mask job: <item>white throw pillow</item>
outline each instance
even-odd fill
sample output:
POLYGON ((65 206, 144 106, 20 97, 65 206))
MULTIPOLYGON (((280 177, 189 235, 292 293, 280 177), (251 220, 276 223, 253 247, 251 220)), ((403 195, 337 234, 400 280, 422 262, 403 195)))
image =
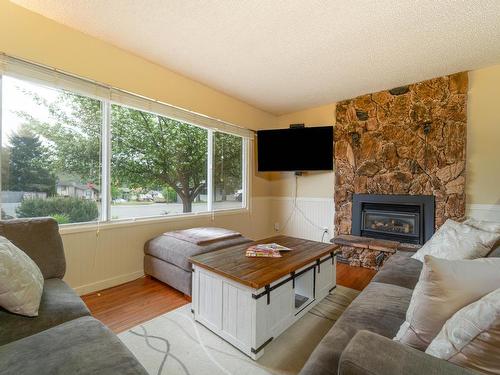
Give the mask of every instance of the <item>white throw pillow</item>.
POLYGON ((25 253, 4 237, 0 236, 0 306, 13 313, 28 316, 37 316, 43 289, 44 279, 40 270, 33 260, 25 253))
POLYGON ((394 340, 424 351, 440 331, 447 320, 453 316, 457 311, 500 287, 500 258, 484 258, 472 260, 447 260, 425 255, 424 265, 418 282, 414 290, 406 315, 406 320, 401 326, 394 340))
POLYGON ((462 223, 477 229, 489 232, 492 232, 500 234, 500 223, 488 221, 473 219, 475 218, 468 218, 462 223))
POLYGON ((425 255, 431 255, 440 258, 452 260, 453 259, 473 259, 486 256, 490 251, 493 246, 500 238, 500 233, 489 232, 477 229, 469 225, 448 219, 436 232, 412 257, 422 262, 425 255))
POLYGON ((447 321, 439 333, 427 348, 426 353, 441 359, 488 374, 500 374, 500 288, 499 288, 458 311, 447 321))

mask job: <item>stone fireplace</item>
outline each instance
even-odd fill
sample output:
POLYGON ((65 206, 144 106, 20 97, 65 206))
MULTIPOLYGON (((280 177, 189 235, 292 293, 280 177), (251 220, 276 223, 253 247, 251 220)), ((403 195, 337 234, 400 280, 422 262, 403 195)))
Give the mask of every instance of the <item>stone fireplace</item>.
MULTIPOLYGON (((459 73, 380 92, 365 95, 338 103, 336 107, 335 148, 335 235, 356 235, 374 238, 404 240, 404 243, 421 244, 448 218, 457 219, 463 217, 465 210, 465 157, 467 112, 466 107, 468 83, 467 73, 459 73), (418 212, 420 205, 403 204, 396 207, 394 202, 365 202, 359 211, 358 199, 370 196, 391 196, 411 201, 426 196, 433 200, 432 215, 432 232, 428 227, 429 208, 423 213, 418 212), (421 229, 425 232, 422 238, 421 229)), ((342 252, 351 264, 377 268, 375 260, 381 253, 370 249, 345 245, 342 252)), ((390 256, 388 251, 383 258, 390 256)))

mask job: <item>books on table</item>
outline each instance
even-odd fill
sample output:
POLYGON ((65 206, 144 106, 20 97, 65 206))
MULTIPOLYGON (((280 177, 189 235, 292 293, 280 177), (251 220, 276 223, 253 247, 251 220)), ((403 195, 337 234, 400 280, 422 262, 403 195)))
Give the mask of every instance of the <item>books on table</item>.
POLYGON ((271 243, 267 244, 261 244, 250 246, 246 251, 246 257, 272 257, 274 258, 281 257, 280 251, 290 251, 291 249, 280 245, 276 243, 271 243))

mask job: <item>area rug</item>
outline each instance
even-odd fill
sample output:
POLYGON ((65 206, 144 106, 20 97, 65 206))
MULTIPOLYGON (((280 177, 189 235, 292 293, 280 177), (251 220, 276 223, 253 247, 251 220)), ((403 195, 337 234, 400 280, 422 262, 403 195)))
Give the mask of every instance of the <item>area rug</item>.
POLYGON ((121 340, 133 353, 151 375, 217 375, 222 374, 226 375, 297 374, 313 350, 349 304, 360 293, 352 289, 338 286, 334 291, 266 347, 264 355, 257 361, 252 360, 200 324, 195 322, 190 311, 191 305, 189 304, 144 323, 118 335, 121 340))

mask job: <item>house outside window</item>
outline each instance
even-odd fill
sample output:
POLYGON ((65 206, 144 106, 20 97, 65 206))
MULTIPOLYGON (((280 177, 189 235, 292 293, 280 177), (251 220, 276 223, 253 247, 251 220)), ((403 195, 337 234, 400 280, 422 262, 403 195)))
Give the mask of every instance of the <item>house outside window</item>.
POLYGON ((97 191, 100 184, 101 167, 100 144, 101 112, 101 101, 3 75, 2 80, 2 98, 1 201, 1 209, 2 219, 48 216, 53 216, 60 224, 98 221, 100 216, 100 207, 97 195, 92 193, 84 200, 90 183, 97 191))

